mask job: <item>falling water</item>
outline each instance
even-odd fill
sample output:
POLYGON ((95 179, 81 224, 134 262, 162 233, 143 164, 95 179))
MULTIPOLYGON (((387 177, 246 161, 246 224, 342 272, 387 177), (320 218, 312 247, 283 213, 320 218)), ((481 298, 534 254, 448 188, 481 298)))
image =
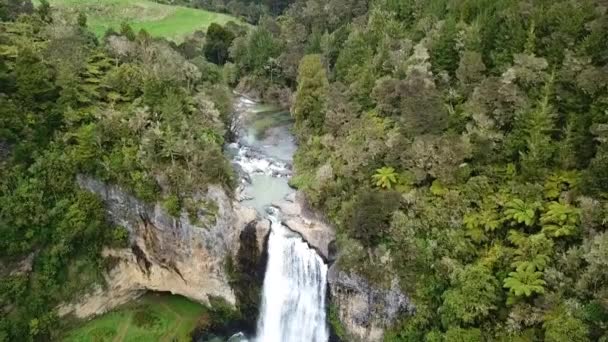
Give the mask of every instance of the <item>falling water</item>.
POLYGON ((261 315, 258 324, 258 331, 257 342, 326 342, 328 338, 328 332, 326 324, 325 309, 326 281, 327 267, 317 253, 306 244, 300 237, 286 229, 274 215, 270 215, 272 226, 268 244, 268 260, 267 269, 264 281, 261 315))
MULTIPOLYGON (((258 342, 328 342, 329 335, 326 320, 326 309, 325 305, 327 266, 319 255, 304 242, 302 238, 285 227, 279 220, 280 212, 272 208, 267 213, 265 209, 275 201, 280 200, 293 191, 288 185, 287 180, 291 173, 289 167, 295 147, 287 126, 281 126, 268 136, 261 140, 256 139, 258 135, 248 131, 255 125, 250 118, 241 135, 243 139, 229 147, 235 151, 232 160, 250 179, 249 183, 243 180, 245 184, 243 191, 248 199, 243 200, 244 204, 254 207, 271 221, 271 230, 268 242, 268 260, 263 286, 262 305, 257 326, 257 337, 252 340, 258 342)), ((244 113, 255 113, 255 103, 243 98, 236 105, 244 113)), ((230 339, 246 341, 241 333, 230 339)), ((269 116, 263 115, 260 119, 265 120, 269 116)))

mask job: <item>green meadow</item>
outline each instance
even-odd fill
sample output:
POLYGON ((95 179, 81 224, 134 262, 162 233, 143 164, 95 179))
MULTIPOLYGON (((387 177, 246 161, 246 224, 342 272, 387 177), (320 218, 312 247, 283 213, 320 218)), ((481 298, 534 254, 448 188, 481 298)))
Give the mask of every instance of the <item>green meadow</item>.
POLYGON ((143 297, 111 312, 96 318, 79 326, 68 332, 61 341, 68 342, 124 342, 147 341, 191 341, 190 334, 207 311, 205 307, 182 297, 165 294, 148 294, 143 297))
POLYGON ((230 21, 242 23, 239 19, 225 14, 211 12, 203 10, 178 6, 165 5, 146 0, 48 0, 52 7, 75 16, 80 12, 85 13, 88 18, 88 27, 98 36, 102 36, 108 28, 119 29, 122 22, 128 22, 136 32, 143 28, 153 36, 164 37, 178 42, 197 30, 205 30, 212 23, 224 24, 230 21))

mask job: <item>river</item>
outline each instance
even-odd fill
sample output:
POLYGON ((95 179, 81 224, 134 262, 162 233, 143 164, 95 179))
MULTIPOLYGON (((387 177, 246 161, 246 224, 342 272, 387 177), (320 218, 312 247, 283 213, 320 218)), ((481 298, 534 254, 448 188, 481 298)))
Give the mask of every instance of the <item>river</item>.
MULTIPOLYGON (((270 204, 282 200, 295 191, 288 186, 293 156, 296 149, 296 144, 290 130, 292 123, 289 112, 278 110, 272 106, 262 105, 240 96, 236 103, 236 110, 240 118, 239 132, 237 141, 229 146, 229 152, 236 167, 240 170, 241 185, 238 194, 244 204, 253 207, 263 216, 271 220, 271 231, 268 243, 268 261, 264 281, 260 314, 257 324, 257 334, 247 339, 252 342, 327 342, 329 335, 326 319, 326 298, 327 266, 319 255, 298 235, 287 229, 281 222, 281 213, 270 204)), ((244 337, 238 338, 247 341, 244 337)))

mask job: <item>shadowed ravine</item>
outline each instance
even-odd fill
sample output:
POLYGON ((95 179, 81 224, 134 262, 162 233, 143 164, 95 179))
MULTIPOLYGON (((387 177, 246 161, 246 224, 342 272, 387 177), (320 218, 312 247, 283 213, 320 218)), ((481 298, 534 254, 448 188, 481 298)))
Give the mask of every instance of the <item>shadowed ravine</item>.
POLYGON ((241 171, 241 184, 239 195, 245 204, 253 207, 272 222, 268 245, 268 261, 265 274, 260 312, 257 327, 257 336, 249 338, 253 342, 326 342, 329 335, 326 320, 326 298, 327 266, 319 255, 297 234, 292 232, 281 223, 281 212, 270 205, 283 199, 294 191, 288 185, 288 179, 291 174, 291 164, 296 145, 290 132, 291 122, 289 113, 277 111, 257 104, 241 97, 236 104, 241 118, 241 128, 238 141, 230 146, 235 164, 241 171))

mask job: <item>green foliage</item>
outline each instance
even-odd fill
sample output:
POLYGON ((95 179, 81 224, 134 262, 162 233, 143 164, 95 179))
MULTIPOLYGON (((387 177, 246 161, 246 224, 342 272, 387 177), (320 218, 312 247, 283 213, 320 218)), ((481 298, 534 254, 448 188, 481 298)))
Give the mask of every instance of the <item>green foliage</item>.
MULTIPOLYGON (((209 96, 196 66, 190 63, 165 41, 139 41, 125 25, 123 33, 133 39, 117 51, 110 45, 98 45, 82 22, 51 21, 41 7, 37 16, 22 16, 18 22, 2 22, 0 33, 0 186, 0 259, 7 272, 0 272, 0 304, 4 309, 0 324, 0 337, 10 340, 55 340, 60 327, 55 309, 61 302, 69 302, 103 280, 104 265, 111 266, 111 261, 104 261, 101 251, 106 246, 126 248, 129 242, 128 229, 110 226, 103 201, 94 194, 80 189, 76 179, 90 177, 120 186, 143 201, 157 202, 162 192, 167 198, 166 207, 174 215, 179 215, 182 202, 197 193, 203 193, 211 182, 232 187, 232 169, 222 153, 225 118, 216 108, 232 112, 225 104, 231 99, 216 95, 226 88, 222 78, 217 79, 209 96)), ((92 336, 108 336, 109 329, 98 329, 92 336)), ((209 215, 215 215, 214 209, 209 206, 209 215)), ((150 320, 143 315, 142 322, 150 320)))
POLYGON ((466 329, 458 327, 450 327, 444 335, 444 341, 465 342, 479 342, 483 341, 482 335, 480 329, 472 328, 466 329))
POLYGON ((124 36, 129 40, 131 41, 135 41, 136 37, 134 30, 132 28, 129 23, 125 21, 126 22, 122 22, 120 28, 120 34, 124 36))
POLYGON ((209 308, 182 297, 155 293, 149 293, 134 301, 119 307, 117 309, 88 321, 79 324, 60 336, 60 340, 68 342, 93 341, 104 341, 116 339, 133 340, 161 340, 165 338, 176 341, 186 341, 190 339, 192 331, 205 320, 216 321, 216 317, 211 314, 209 308))
POLYGON ((359 195, 358 199, 354 206, 351 221, 350 228, 354 237, 361 241, 366 247, 373 247, 379 244, 384 239, 389 227, 391 218, 393 213, 400 205, 400 194, 395 192, 367 191, 359 195))
POLYGON ((396 173, 394 168, 390 167, 383 167, 376 170, 376 174, 372 175, 372 179, 374 182, 375 186, 381 188, 390 190, 398 181, 398 174, 396 173))
MULTIPOLYGON (((607 17, 599 1, 444 1, 404 1, 380 0, 367 3, 357 17, 348 15, 360 2, 331 0, 315 7, 312 1, 291 7, 279 20, 264 20, 262 26, 279 50, 265 74, 247 66, 248 37, 236 38, 231 49, 239 77, 256 77, 258 84, 276 84, 299 89, 293 108, 299 147, 294 159, 295 177, 289 182, 304 192, 310 204, 328 217, 341 233, 341 265, 380 283, 397 279, 416 305, 417 313, 391 328, 386 340, 409 341, 542 340, 550 326, 545 324, 555 307, 585 305, 593 298, 602 298, 608 278, 604 270, 603 238, 595 237, 606 229, 604 208, 608 190, 608 154, 606 54, 601 44, 608 35, 607 17), (296 68, 304 63, 319 76, 315 87, 303 87, 296 68), (322 113, 322 127, 305 126, 308 113, 322 113), (304 56, 307 51, 321 55, 304 56)), ((605 336, 607 320, 590 324, 590 337, 605 336)), ((568 331, 556 332, 568 341, 568 331)))
POLYGON ((280 45, 266 28, 260 27, 251 31, 244 37, 240 37, 234 40, 233 44, 230 51, 230 56, 239 67, 241 69, 254 74, 265 75, 265 68, 272 59, 278 57, 280 53, 280 45))
POLYGON ((340 320, 338 308, 333 304, 330 303, 328 311, 329 313, 328 321, 333 331, 340 339, 345 340, 347 337, 347 332, 345 328, 340 320))
POLYGON ((436 72, 447 71, 450 75, 454 75, 459 64, 460 57, 456 46, 457 44, 457 31, 456 22, 453 20, 449 20, 444 22, 439 33, 439 39, 432 45, 431 56, 432 64, 436 72))
POLYGON ((205 44, 203 50, 206 58, 213 63, 223 65, 227 61, 229 54, 229 48, 235 38, 234 34, 229 30, 217 24, 213 23, 208 27, 205 44))
POLYGON ((154 327, 160 320, 151 309, 147 307, 143 307, 135 311, 132 318, 134 325, 140 328, 150 329, 154 327))
POLYGON ((575 188, 579 182, 579 175, 575 172, 570 171, 568 172, 563 172, 556 174, 550 176, 546 181, 544 187, 544 194, 546 199, 558 199, 562 193, 568 190, 575 188))
POLYGON ((547 236, 556 238, 561 237, 566 237, 574 235, 577 233, 578 226, 580 222, 580 216, 581 214, 580 209, 573 207, 567 204, 556 202, 550 202, 547 206, 546 212, 541 215, 540 221, 543 226, 542 231, 547 236))
POLYGON ((504 281, 504 287, 509 289, 510 293, 517 297, 523 297, 521 296, 529 297, 534 294, 544 294, 546 282, 542 279, 542 272, 535 271, 532 269, 524 267, 518 267, 515 272, 510 272, 508 276, 504 281))
POLYGON ((80 12, 78 15, 77 19, 77 23, 79 27, 84 28, 88 27, 87 26, 87 21, 88 19, 85 13, 84 12, 80 12))
MULTIPOLYGON (((104 37, 104 33, 120 31, 122 23, 128 22, 134 32, 146 31, 151 37, 167 39, 179 43, 187 39, 198 31, 206 31, 207 27, 213 23, 221 25, 225 25, 231 22, 242 26, 245 22, 236 16, 227 15, 225 9, 213 12, 197 8, 188 8, 183 6, 170 6, 175 4, 175 0, 168 4, 162 4, 158 1, 148 0, 115 0, 99 2, 98 0, 49 0, 54 12, 58 12, 67 19, 77 22, 76 14, 85 12, 88 16, 87 25, 91 32, 99 38, 104 37)), ((26 2, 19 0, 15 0, 19 2, 26 2)))
POLYGON ((320 134, 324 125, 325 115, 327 108, 329 85, 323 64, 320 55, 307 55, 302 60, 299 67, 298 82, 298 88, 293 109, 293 115, 296 121, 295 126, 296 131, 299 136, 311 134, 320 134))
POLYGON ((543 326, 545 330, 544 340, 548 342, 555 342, 567 340, 567 341, 580 342, 590 341, 588 335, 589 333, 587 325, 580 319, 576 317, 565 309, 563 308, 557 308, 548 313, 543 326))
POLYGON ((525 203, 522 199, 514 198, 505 204, 504 214, 507 219, 512 221, 513 224, 523 224, 527 226, 531 226, 535 223, 537 211, 540 205, 537 203, 525 203))
POLYGON ((181 206, 179 198, 175 195, 171 195, 166 198, 163 203, 164 208, 165 208, 170 215, 174 217, 179 217, 181 213, 181 206))
POLYGON ((489 269, 483 266, 471 265, 467 265, 464 269, 456 271, 451 284, 453 286, 442 295, 443 302, 440 308, 443 322, 447 325, 454 324, 470 324, 481 321, 497 308, 499 297, 499 287, 498 282, 489 269))

